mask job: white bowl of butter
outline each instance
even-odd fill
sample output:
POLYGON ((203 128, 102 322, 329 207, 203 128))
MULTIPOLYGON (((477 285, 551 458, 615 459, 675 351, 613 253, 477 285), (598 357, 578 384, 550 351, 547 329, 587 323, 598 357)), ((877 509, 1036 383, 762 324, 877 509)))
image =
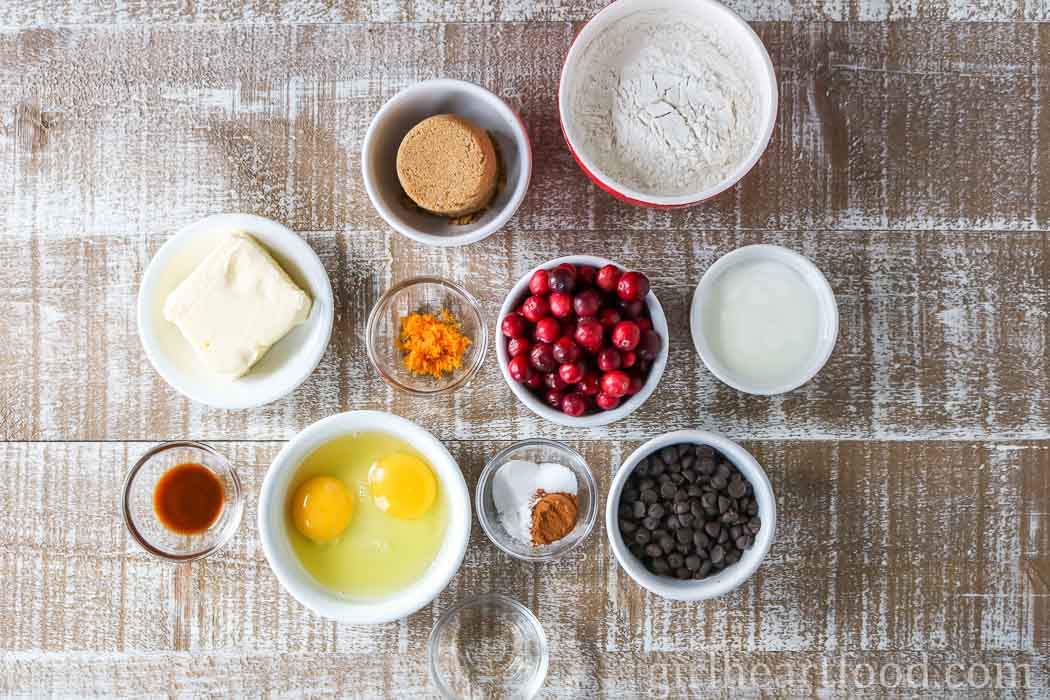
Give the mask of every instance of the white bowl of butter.
POLYGON ((162 246, 146 269, 139 291, 137 312, 139 333, 147 358, 169 386, 191 399, 216 408, 239 409, 255 407, 280 399, 295 390, 315 370, 327 346, 334 322, 334 300, 329 277, 316 253, 299 235, 282 225, 262 217, 245 214, 222 214, 211 216, 184 227, 162 246))

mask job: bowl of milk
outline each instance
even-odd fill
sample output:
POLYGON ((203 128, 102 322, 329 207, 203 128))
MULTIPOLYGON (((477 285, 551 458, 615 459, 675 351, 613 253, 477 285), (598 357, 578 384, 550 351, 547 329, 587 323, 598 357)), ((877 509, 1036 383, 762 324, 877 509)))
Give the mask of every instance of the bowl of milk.
POLYGON ((826 278, 809 259, 789 249, 773 245, 751 245, 733 251, 718 259, 704 274, 694 293, 690 315, 692 338, 701 359, 716 377, 731 387, 750 394, 773 395, 789 392, 805 384, 819 372, 831 355, 838 334, 838 310, 834 294, 826 278))

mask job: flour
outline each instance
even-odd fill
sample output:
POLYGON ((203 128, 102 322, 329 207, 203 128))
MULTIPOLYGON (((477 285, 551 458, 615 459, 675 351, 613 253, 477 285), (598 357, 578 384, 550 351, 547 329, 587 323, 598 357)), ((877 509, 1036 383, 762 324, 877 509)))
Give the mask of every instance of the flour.
POLYGON ((696 193, 723 180, 747 157, 756 139, 757 102, 752 75, 738 51, 719 40, 712 29, 674 12, 664 10, 631 14, 600 33, 583 51, 570 103, 576 134, 583 150, 608 177, 623 185, 646 194, 670 196, 696 193))

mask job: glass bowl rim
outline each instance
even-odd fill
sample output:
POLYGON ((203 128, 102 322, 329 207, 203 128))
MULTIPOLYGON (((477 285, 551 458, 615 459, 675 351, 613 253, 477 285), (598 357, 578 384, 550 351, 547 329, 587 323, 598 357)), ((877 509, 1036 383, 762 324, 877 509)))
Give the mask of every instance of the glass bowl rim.
POLYGON ((139 545, 149 554, 161 560, 178 563, 185 563, 205 558, 222 548, 238 531, 243 514, 243 489, 238 475, 231 462, 211 446, 201 442, 189 440, 177 440, 159 443, 151 448, 137 460, 125 476, 122 488, 122 507, 121 514, 125 527, 139 545), (165 451, 177 448, 193 448, 204 452, 216 460, 228 473, 233 486, 232 493, 229 497, 229 507, 233 509, 232 518, 214 544, 200 551, 186 554, 171 554, 156 547, 146 539, 136 527, 131 516, 130 497, 131 486, 139 472, 152 458, 165 451))
POLYGON ((487 537, 500 550, 519 560, 534 562, 545 562, 557 559, 581 545, 593 531, 599 509, 600 494, 593 472, 585 459, 575 450, 561 442, 544 438, 531 438, 511 444, 494 455, 487 463, 478 479, 475 489, 475 506, 480 524, 487 537), (484 496, 490 486, 497 467, 502 465, 508 455, 517 450, 534 446, 547 447, 566 454, 583 467, 584 479, 587 488, 591 494, 591 500, 583 530, 574 542, 566 545, 562 548, 538 554, 524 554, 510 550, 501 542, 484 508, 484 496))
POLYGON ((536 686, 526 697, 530 698, 535 697, 543 686, 549 667, 549 649, 547 637, 538 618, 528 606, 505 594, 491 592, 470 597, 454 605, 442 614, 433 628, 427 642, 427 663, 430 676, 442 696, 449 700, 460 700, 458 696, 447 686, 437 669, 436 656, 437 638, 455 616, 468 608, 477 607, 486 603, 493 603, 517 613, 527 621, 531 629, 536 633, 539 650, 539 667, 536 675, 538 679, 536 686))
POLYGON ((433 396, 453 392, 465 386, 477 373, 483 364, 488 348, 488 332, 486 319, 479 302, 466 288, 456 282, 439 277, 427 275, 412 277, 394 285, 384 292, 374 304, 369 314, 366 325, 366 351, 372 366, 384 381, 395 388, 410 394, 420 396, 433 396), (467 306, 475 316, 480 330, 479 337, 470 339, 478 346, 475 361, 463 370, 462 376, 457 380, 445 386, 430 390, 422 390, 405 385, 383 369, 377 355, 375 345, 378 340, 376 336, 380 309, 386 306, 398 293, 420 284, 436 284, 445 288, 465 301, 467 306))

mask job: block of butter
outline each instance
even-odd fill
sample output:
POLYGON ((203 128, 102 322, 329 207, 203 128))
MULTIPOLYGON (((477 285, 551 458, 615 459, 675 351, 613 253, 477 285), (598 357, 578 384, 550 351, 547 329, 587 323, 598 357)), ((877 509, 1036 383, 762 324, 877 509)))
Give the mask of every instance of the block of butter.
POLYGON ((224 234, 218 245, 166 298, 163 312, 166 319, 176 325, 207 368, 219 375, 231 379, 244 375, 266 352, 271 346, 308 317, 312 302, 262 246, 245 232, 224 234))

